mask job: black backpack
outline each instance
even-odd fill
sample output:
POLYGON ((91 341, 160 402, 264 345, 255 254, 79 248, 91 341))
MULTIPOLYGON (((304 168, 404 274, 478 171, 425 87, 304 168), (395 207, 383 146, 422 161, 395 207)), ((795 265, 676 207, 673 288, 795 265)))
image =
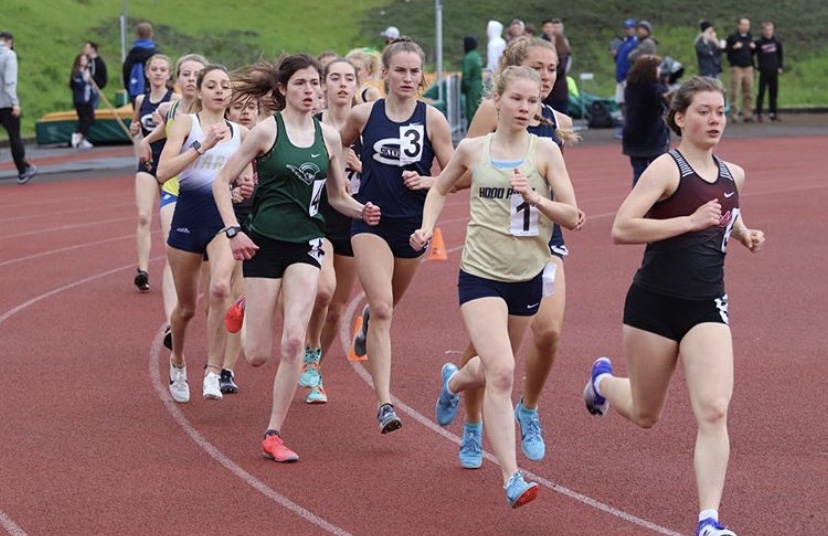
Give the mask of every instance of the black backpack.
POLYGON ((598 100, 596 100, 591 103, 588 114, 588 127, 595 129, 604 129, 613 127, 613 119, 605 103, 598 100))

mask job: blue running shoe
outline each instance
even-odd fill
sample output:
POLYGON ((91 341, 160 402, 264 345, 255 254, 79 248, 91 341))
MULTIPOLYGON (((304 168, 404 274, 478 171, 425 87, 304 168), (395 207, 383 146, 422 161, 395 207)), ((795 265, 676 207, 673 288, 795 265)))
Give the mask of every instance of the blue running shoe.
POLYGON ((303 359, 303 372, 299 379, 299 383, 301 386, 311 388, 316 386, 319 382, 320 375, 319 370, 319 365, 321 358, 321 350, 306 348, 303 359))
POLYGON ((450 394, 448 391, 448 383, 451 377, 458 372, 457 366, 447 362, 442 368, 441 373, 442 384, 441 393, 435 406, 436 418, 439 425, 444 427, 449 425, 454 419, 459 408, 460 397, 456 394, 450 394))
POLYGON ((356 356, 361 357, 365 356, 367 353, 367 337, 368 325, 370 318, 370 309, 369 305, 365 305, 362 312, 362 324, 360 329, 353 341, 353 349, 356 356))
POLYGON ((522 506, 536 499, 539 493, 539 484, 532 482, 526 482, 519 471, 512 475, 505 489, 507 501, 510 507, 514 509, 522 506))
POLYGON ((606 357, 600 357, 593 364, 591 372, 591 376, 585 387, 583 396, 586 407, 589 413, 595 416, 603 417, 609 411, 609 404, 605 398, 596 391, 594 383, 600 374, 608 374, 612 375, 613 371, 611 360, 606 357))
POLYGON ((529 410, 524 407, 521 400, 515 407, 515 417, 520 427, 522 451, 529 460, 536 461, 541 461, 545 455, 545 444, 542 435, 542 430, 537 410, 529 410))
POLYGON ((377 418, 379 423, 381 434, 386 434, 402 428, 402 422, 397 415, 392 404, 386 403, 381 406, 378 411, 377 418))
POLYGON ((723 527, 720 523, 712 518, 708 518, 699 522, 696 532, 696 536, 736 536, 736 534, 732 531, 723 527))
POLYGON ((464 423, 463 432, 459 453, 460 466, 466 469, 477 469, 481 467, 483 462, 482 449, 482 423, 472 424, 468 423, 464 423))

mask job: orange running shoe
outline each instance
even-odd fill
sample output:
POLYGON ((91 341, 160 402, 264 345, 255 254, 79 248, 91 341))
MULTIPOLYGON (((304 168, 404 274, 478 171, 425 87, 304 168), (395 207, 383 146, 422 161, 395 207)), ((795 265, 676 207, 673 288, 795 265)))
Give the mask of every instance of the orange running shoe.
POLYGON ((243 296, 231 306, 226 313, 225 318, 225 322, 226 328, 229 332, 234 334, 240 331, 243 323, 245 310, 246 296, 243 296))
POLYGON ((298 461, 299 458, 297 454, 286 446, 281 436, 277 433, 272 432, 266 434, 262 444, 262 452, 264 457, 281 463, 292 462, 298 461))

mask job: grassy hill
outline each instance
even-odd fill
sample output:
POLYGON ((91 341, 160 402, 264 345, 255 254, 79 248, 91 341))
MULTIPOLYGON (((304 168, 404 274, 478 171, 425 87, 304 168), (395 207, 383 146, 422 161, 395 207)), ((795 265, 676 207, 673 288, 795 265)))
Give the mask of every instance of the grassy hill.
MULTIPOLYGON (((780 99, 782 106, 828 105, 828 93, 824 90, 828 72, 828 35, 823 28, 828 17, 828 3, 823 0, 791 0, 781 3, 770 0, 753 0, 749 6, 738 0, 697 0, 691 4, 674 0, 640 0, 635 3, 617 0, 581 0, 556 5, 544 0, 443 0, 445 67, 456 67, 462 55, 462 36, 475 34, 485 50, 485 25, 490 18, 506 23, 516 16, 540 26, 541 19, 559 17, 564 20, 574 55, 573 73, 595 72, 595 81, 587 90, 609 95, 613 87, 613 65, 606 48, 611 38, 619 32, 620 22, 628 16, 652 21, 661 55, 670 55, 685 64, 689 76, 697 68, 692 44, 701 18, 713 21, 721 38, 732 31, 739 15, 752 17, 754 34, 758 36, 762 19, 774 20, 785 44, 786 72, 781 82, 780 99)), ((253 0, 180 2, 156 0, 132 0, 128 2, 128 46, 132 42, 135 23, 145 20, 154 23, 157 43, 171 56, 197 51, 231 68, 286 51, 318 52, 327 48, 343 53, 356 46, 380 45, 379 31, 392 24, 423 44, 431 61, 434 57, 434 0, 286 0, 270 3, 253 0)), ((48 112, 71 109, 71 95, 67 84, 72 60, 87 39, 98 41, 111 78, 105 92, 111 101, 120 85, 120 15, 123 1, 101 0, 4 0, 2 29, 14 32, 20 64, 20 92, 24 114, 23 132, 32 134, 36 118, 48 112)))

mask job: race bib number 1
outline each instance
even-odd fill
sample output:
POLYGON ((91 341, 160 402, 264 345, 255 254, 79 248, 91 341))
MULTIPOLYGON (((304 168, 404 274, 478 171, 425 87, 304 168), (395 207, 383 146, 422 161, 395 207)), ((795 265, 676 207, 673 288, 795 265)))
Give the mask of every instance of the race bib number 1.
POLYGON ((510 200, 511 207, 510 228, 510 233, 514 236, 519 236, 523 237, 530 236, 537 236, 539 233, 538 225, 539 221, 539 214, 538 210, 527 203, 519 193, 512 193, 510 200))

